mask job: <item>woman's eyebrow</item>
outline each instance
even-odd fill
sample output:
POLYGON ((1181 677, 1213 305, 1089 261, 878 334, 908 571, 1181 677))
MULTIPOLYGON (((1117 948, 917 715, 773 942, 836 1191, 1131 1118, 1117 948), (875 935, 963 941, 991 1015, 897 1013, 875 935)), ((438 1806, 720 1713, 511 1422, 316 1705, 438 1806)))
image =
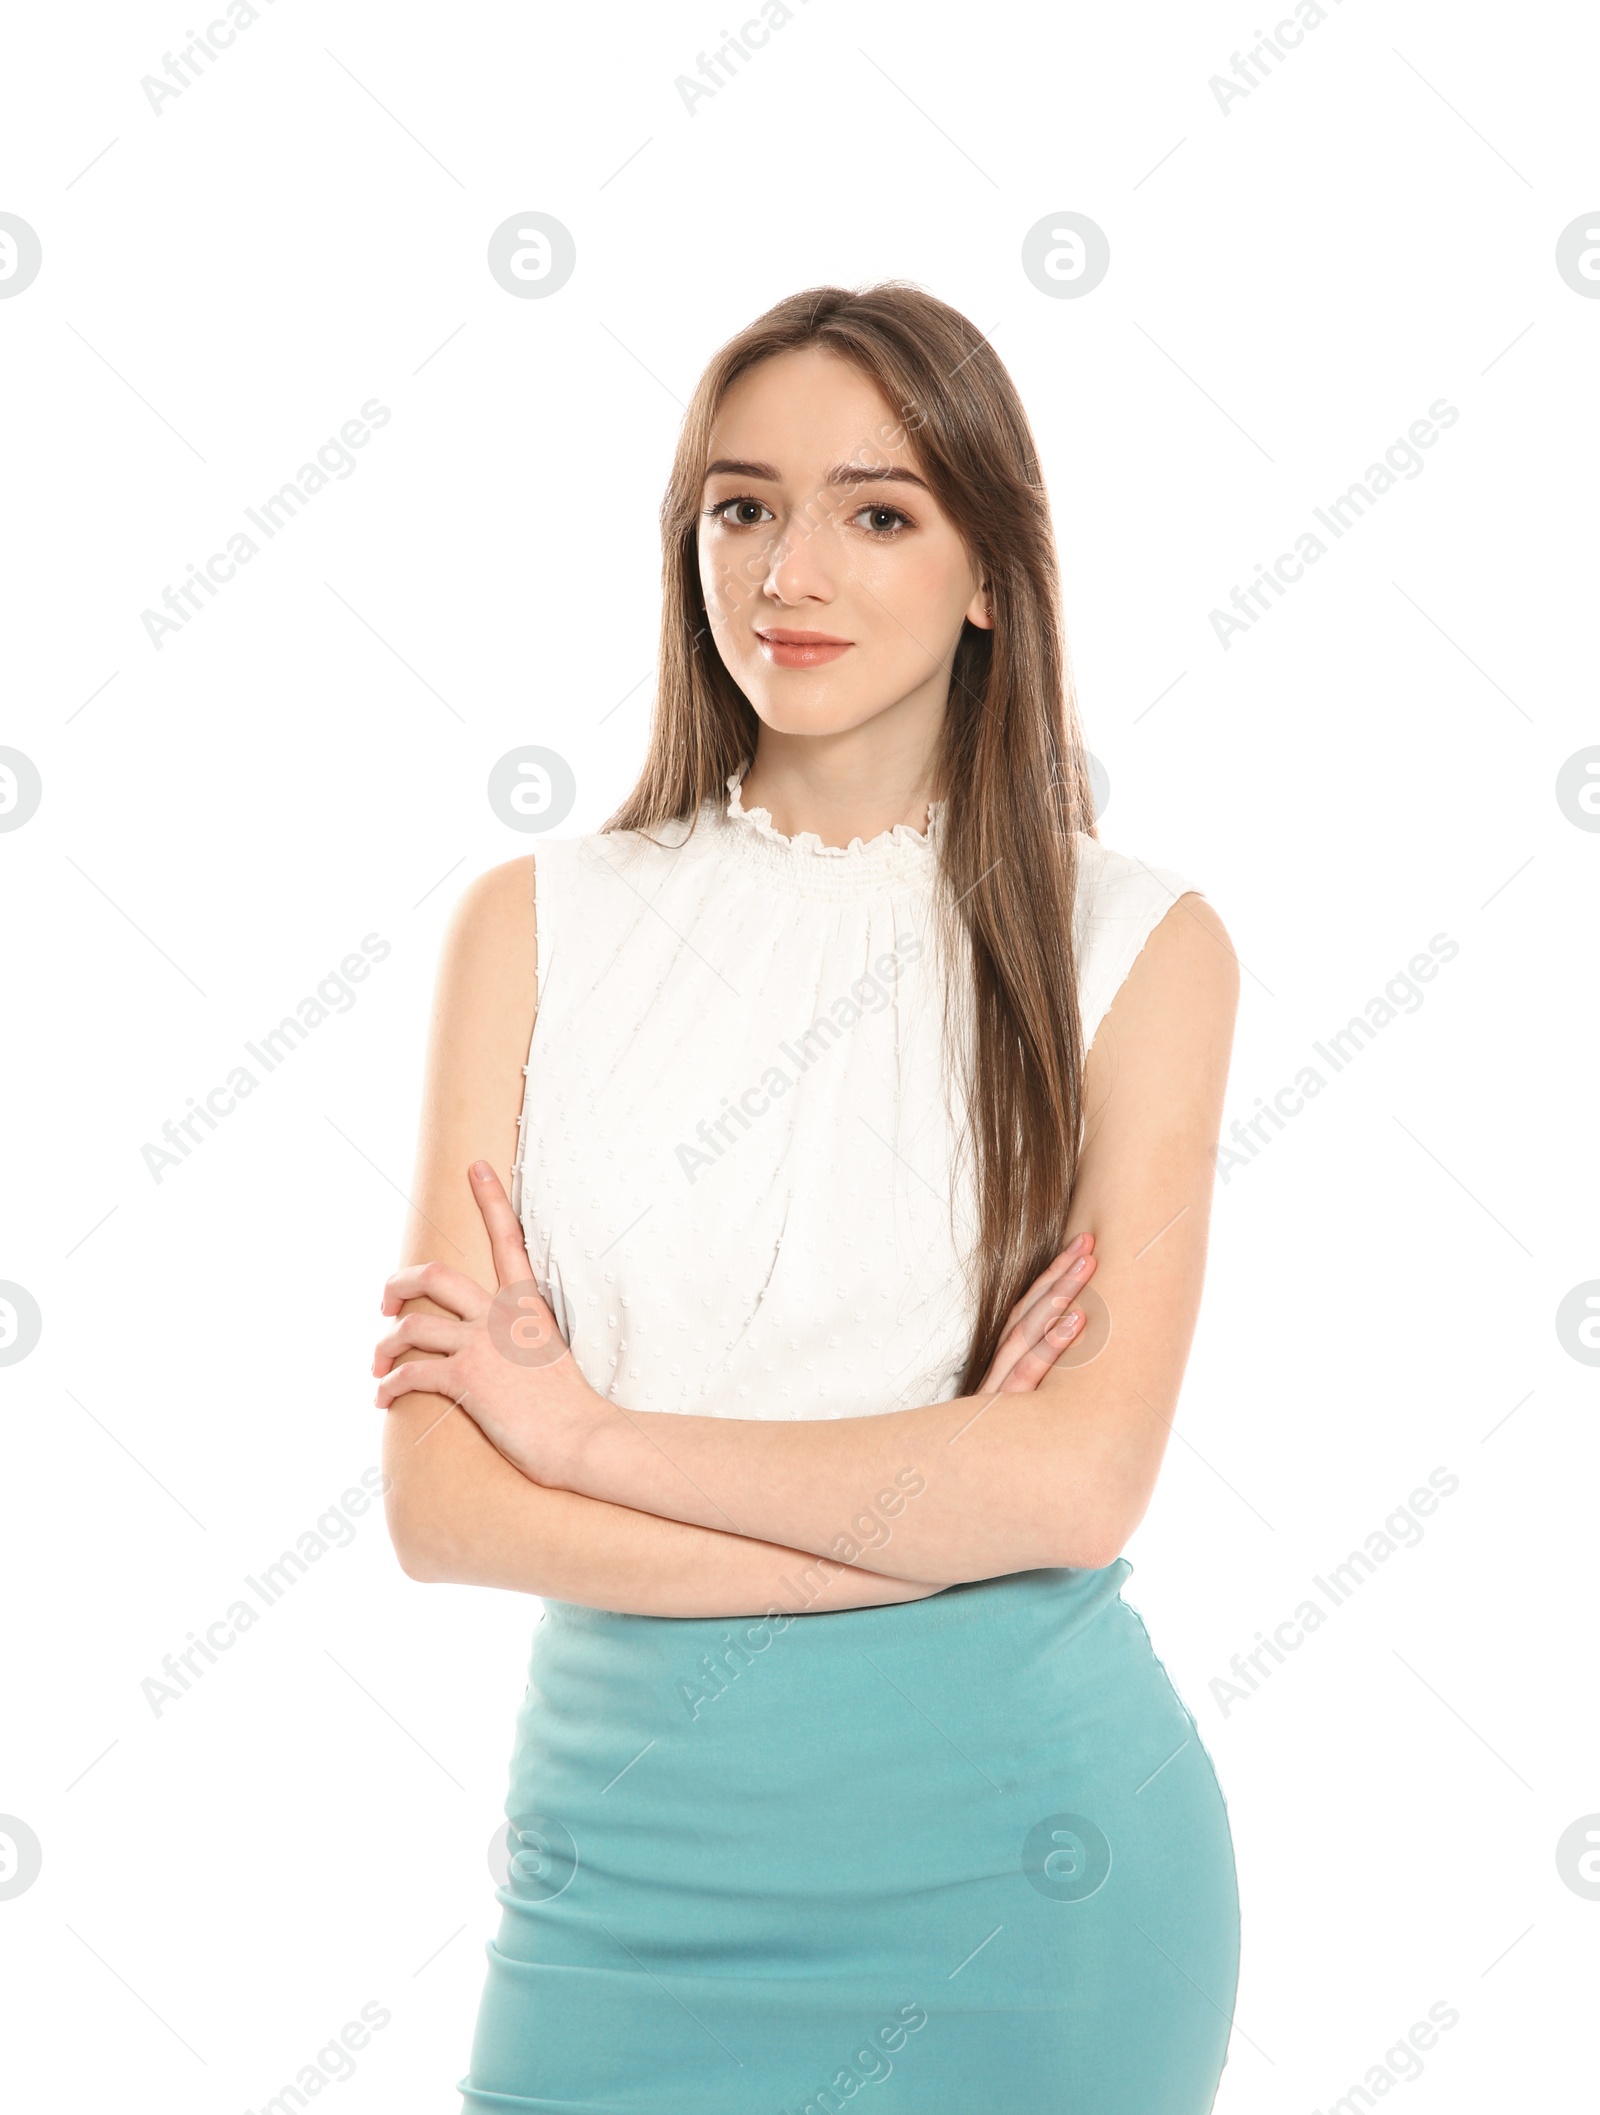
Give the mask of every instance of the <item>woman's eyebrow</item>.
POLYGON ((847 485, 882 482, 901 482, 911 484, 925 490, 929 489, 922 478, 908 469, 888 467, 878 468, 856 465, 840 465, 830 473, 829 483, 847 485))
POLYGON ((719 458, 711 462, 703 473, 706 480, 717 474, 732 474, 770 482, 780 482, 779 472, 773 465, 736 459, 719 458))
MULTIPOLYGON (((830 485, 850 486, 878 482, 904 482, 928 490, 925 480, 909 469, 845 464, 831 470, 826 481, 830 485)), ((781 482, 780 473, 773 465, 738 459, 719 458, 708 465, 704 474, 706 479, 719 474, 731 474, 774 483, 781 482)))

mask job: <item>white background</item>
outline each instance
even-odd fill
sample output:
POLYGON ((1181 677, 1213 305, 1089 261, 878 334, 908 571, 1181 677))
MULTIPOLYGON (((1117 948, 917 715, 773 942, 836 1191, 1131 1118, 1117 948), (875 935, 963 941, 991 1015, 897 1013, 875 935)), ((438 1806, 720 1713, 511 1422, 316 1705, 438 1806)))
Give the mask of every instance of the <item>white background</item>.
POLYGON ((1597 207, 1592 10, 1345 2, 1226 115, 1208 83, 1276 17, 1234 5, 958 10, 812 0, 692 116, 674 86, 731 18, 705 5, 430 10, 279 0, 158 117, 139 86, 199 18, 151 4, 32 11, 6 38, 0 204, 39 232, 44 269, 1 313, 6 742, 39 767, 40 811, 1 842, 9 1008, 1 1274, 39 1301, 42 1341, 1 1375, 7 1650, 0 1802, 41 1840, 41 1877, 0 1909, 0 1972, 13 2014, 0 2063, 16 2107, 254 2110, 371 2000, 392 2014, 335 2096, 347 2110, 453 2110, 497 1909, 487 1868, 536 1605, 521 1597, 407 1582, 374 1513, 159 1718, 139 1686, 378 1460, 369 1359, 410 1182, 426 1011, 443 921, 470 876, 530 848, 485 801, 495 760, 529 741, 559 750, 579 784, 566 832, 596 828, 631 784, 646 738, 658 604, 655 517, 683 400, 720 340, 797 286, 913 278, 990 332, 1035 420, 1055 506, 1081 709, 1110 788, 1101 835, 1207 890, 1245 964, 1228 1121, 1248 1117, 1438 932, 1460 953, 1329 1087, 1218 1188, 1209 1291, 1172 1449, 1127 1585, 1217 1764, 1237 1841, 1245 1949, 1225 2115, 1324 2109, 1441 1999, 1460 2013, 1403 2097, 1418 2110, 1576 2105, 1600 1914, 1557 1873, 1557 1838, 1600 1804, 1593 1711, 1595 1372, 1557 1341, 1558 1303, 1599 1274, 1589 1110, 1599 839, 1557 806, 1561 763, 1598 741, 1593 590, 1600 310, 1555 271, 1559 232, 1597 207), (141 1152, 370 931, 393 950, 335 1017, 158 1184, 141 1152), (141 616, 374 396, 393 416, 330 487, 158 651, 141 616), (1442 396, 1460 419, 1306 578, 1225 651, 1209 618, 1442 396), (1460 1489, 1288 1663, 1225 1714, 1210 1686, 1439 1466, 1460 1489), (573 231, 577 272, 551 299, 513 300, 485 269, 489 232, 532 209, 573 231), (1112 269, 1084 299, 1048 299, 1020 269, 1023 235, 1065 209, 1107 231, 1112 269))

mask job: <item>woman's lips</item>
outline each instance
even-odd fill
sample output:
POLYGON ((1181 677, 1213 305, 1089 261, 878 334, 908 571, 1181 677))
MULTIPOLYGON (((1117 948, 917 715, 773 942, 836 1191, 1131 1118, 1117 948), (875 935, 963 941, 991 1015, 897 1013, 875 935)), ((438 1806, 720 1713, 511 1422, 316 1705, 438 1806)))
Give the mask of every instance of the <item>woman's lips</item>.
POLYGON ((835 660, 852 646, 853 642, 828 634, 767 627, 756 632, 763 651, 774 665, 789 668, 814 668, 835 660))

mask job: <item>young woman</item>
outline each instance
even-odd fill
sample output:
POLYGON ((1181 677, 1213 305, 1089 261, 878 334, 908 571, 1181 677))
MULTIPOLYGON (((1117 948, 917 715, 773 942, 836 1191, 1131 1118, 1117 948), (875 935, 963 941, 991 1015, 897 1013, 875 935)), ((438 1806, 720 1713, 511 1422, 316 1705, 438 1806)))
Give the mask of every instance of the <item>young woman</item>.
POLYGON ((458 909, 439 980, 409 1262, 388 1281, 378 1356, 394 1544, 409 1576, 517 1588, 543 1600, 507 1799, 514 1849, 464 2094, 470 2110, 832 2115, 869 2082, 881 2115, 1197 2115, 1214 2103, 1239 1967, 1237 1891, 1225 1805, 1197 1730, 1119 1589, 1160 1466, 1196 1319, 1238 975, 1227 932, 1197 890, 1097 840, 1062 642, 1050 518, 1031 432, 1002 363, 965 317, 915 289, 796 294, 736 336, 711 363, 688 412, 664 508, 665 596, 658 706, 642 777, 609 825, 483 875, 458 909))

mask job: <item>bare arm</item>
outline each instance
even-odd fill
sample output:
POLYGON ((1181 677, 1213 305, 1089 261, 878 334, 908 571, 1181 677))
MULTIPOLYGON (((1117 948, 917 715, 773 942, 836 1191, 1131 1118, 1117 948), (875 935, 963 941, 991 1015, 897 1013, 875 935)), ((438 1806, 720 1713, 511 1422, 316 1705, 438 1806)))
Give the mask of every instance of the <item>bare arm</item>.
MULTIPOLYGON (((817 1610, 914 1600, 941 1587, 817 1560, 810 1553, 535 1483, 510 1464, 447 1397, 417 1391, 386 1412, 383 1460, 390 1482, 386 1503, 390 1535, 403 1569, 414 1579, 494 1586, 631 1613, 686 1617, 758 1614, 774 1608, 817 1610)), ((535 1005, 534 861, 529 856, 492 869, 465 891, 445 944, 435 995, 415 1185, 404 1242, 407 1263, 443 1262, 491 1288, 496 1284, 488 1234, 466 1177, 471 1161, 482 1157, 509 1182, 535 1005)), ((433 1301, 420 1298, 404 1310, 441 1313, 433 1301)))
POLYGON ((1097 1567, 1113 1561, 1145 1512, 1159 1471, 1198 1313, 1221 1115, 1238 991, 1238 966, 1226 932, 1205 899, 1189 893, 1162 918, 1110 1006, 1086 1066, 1087 1127, 1067 1232, 1094 1227, 1099 1265, 1089 1331, 1032 1392, 966 1398, 870 1417, 791 1423, 637 1413, 597 1401, 554 1421, 531 1415, 525 1467, 544 1482, 675 1518, 791 1544, 899 1578, 977 1579, 1046 1565, 1097 1567), (916 1486, 887 1543, 860 1549, 847 1531, 853 1515, 880 1495, 916 1486))

